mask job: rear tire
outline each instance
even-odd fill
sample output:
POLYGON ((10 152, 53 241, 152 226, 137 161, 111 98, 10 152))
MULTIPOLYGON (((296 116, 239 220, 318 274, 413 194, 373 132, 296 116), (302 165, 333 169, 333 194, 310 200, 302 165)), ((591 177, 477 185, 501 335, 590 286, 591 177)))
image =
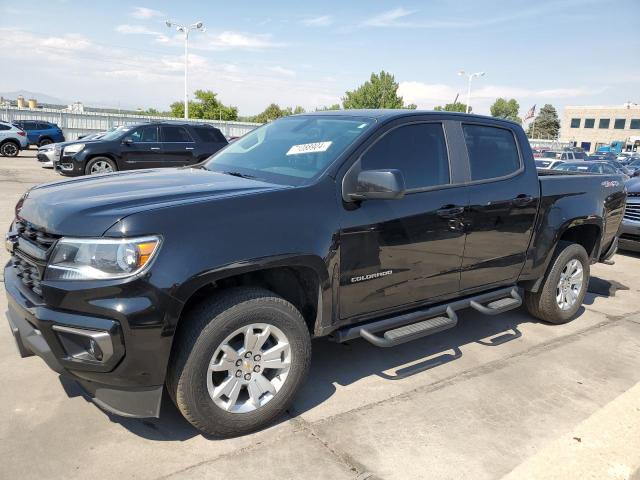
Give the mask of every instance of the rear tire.
POLYGON ((307 375, 311 356, 311 342, 307 325, 298 310, 290 303, 270 291, 257 288, 232 288, 203 302, 186 315, 176 336, 166 382, 170 396, 185 418, 200 431, 218 437, 230 437, 245 434, 265 427, 285 411, 292 401, 307 375), (255 332, 265 340, 248 348, 249 336, 238 332, 253 331, 255 325, 255 332), (226 393, 216 393, 224 390, 224 383, 234 382, 226 393), (281 356, 278 348, 288 348, 281 356), (255 387, 254 383, 260 386, 256 395, 255 387), (277 358, 273 359, 273 352, 277 350, 277 358))
POLYGON ((20 150, 20 145, 13 141, 5 141, 0 147, 0 155, 8 157, 16 157, 20 150))
POLYGON ((95 157, 90 160, 87 164, 85 168, 85 174, 90 175, 105 173, 110 173, 118 171, 117 166, 114 161, 106 157, 95 157))
POLYGON ((590 268, 589 257, 585 249, 579 244, 563 242, 558 246, 542 284, 537 292, 525 292, 524 304, 529 313, 540 320, 555 324, 561 324, 566 323, 574 319, 577 312, 582 304, 589 284, 590 268), (580 279, 579 288, 577 286, 577 279, 580 279))

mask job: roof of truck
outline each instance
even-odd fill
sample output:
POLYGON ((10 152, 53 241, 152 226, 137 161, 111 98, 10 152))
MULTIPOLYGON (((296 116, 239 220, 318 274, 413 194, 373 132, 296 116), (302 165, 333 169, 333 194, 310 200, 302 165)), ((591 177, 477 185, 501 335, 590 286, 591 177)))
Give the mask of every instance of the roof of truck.
POLYGON ((426 110, 398 109, 350 109, 342 110, 329 110, 304 113, 298 115, 303 116, 318 115, 341 116, 354 116, 374 118, 384 120, 388 120, 407 116, 420 115, 454 116, 462 118, 472 118, 497 120, 504 122, 515 123, 510 120, 482 115, 457 112, 426 110))

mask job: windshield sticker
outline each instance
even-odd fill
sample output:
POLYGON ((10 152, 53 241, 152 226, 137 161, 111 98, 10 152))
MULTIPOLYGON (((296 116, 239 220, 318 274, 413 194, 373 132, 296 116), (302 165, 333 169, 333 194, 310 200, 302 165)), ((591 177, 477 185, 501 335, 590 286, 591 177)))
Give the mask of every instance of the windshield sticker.
POLYGON ((363 123, 356 128, 361 129, 367 126, 369 124, 365 123, 363 123))
POLYGON ((285 155, 294 155, 311 153, 324 152, 332 145, 332 141, 326 141, 324 142, 318 142, 305 144, 293 145, 288 151, 285 155))

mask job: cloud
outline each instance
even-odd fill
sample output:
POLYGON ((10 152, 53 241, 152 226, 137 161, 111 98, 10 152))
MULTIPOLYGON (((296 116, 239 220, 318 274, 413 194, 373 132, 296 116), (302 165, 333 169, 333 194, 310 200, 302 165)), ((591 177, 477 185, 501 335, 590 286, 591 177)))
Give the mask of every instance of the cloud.
POLYGON ((332 16, 328 15, 323 15, 321 16, 313 17, 305 19, 301 22, 306 26, 315 27, 323 27, 330 26, 334 20, 332 16))
POLYGON ((151 29, 143 25, 137 25, 124 24, 116 26, 115 30, 120 33, 127 34, 133 34, 152 35, 165 37, 159 32, 151 29))
MULTIPOLYGON (((606 86, 594 88, 585 87, 533 89, 519 87, 495 85, 478 86, 472 90, 472 97, 471 102, 475 112, 488 112, 488 107, 497 98, 515 98, 521 105, 525 101, 543 101, 560 100, 566 98, 586 97, 604 92, 607 88, 606 86)), ((414 81, 407 81, 399 83, 398 95, 402 96, 406 103, 415 103, 421 108, 431 109, 435 106, 453 102, 457 94, 461 93, 457 101, 464 103, 466 96, 466 89, 464 85, 457 87, 444 84, 431 84, 414 81)))
POLYGON ((242 49, 266 49, 268 48, 284 46, 286 44, 275 42, 273 41, 271 35, 267 34, 262 35, 241 33, 241 32, 225 31, 212 36, 212 39, 209 45, 214 48, 225 49, 237 48, 242 49))
POLYGON ((399 7, 382 13, 366 19, 362 24, 363 26, 378 27, 382 27, 401 26, 405 23, 399 23, 398 20, 414 14, 416 12, 399 7))
POLYGON ((79 34, 67 34, 61 37, 52 36, 37 41, 41 46, 59 49, 76 50, 84 50, 88 48, 92 45, 91 41, 79 34))
POLYGON ((144 7, 134 7, 133 11, 130 14, 131 17, 143 20, 147 20, 152 18, 164 16, 164 13, 160 11, 144 7))
POLYGON ((279 66, 275 66, 273 67, 269 67, 268 70, 274 73, 288 77, 292 77, 296 76, 296 72, 292 70, 279 66))

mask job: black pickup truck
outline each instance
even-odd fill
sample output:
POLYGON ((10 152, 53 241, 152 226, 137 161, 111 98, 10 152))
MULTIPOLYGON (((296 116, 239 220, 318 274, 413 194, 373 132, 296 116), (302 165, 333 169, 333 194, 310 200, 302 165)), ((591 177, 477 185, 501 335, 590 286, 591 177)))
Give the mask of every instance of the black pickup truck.
POLYGON ((565 323, 576 316, 587 288, 591 263, 608 260, 615 252, 627 194, 618 175, 558 174, 538 175, 527 138, 518 124, 487 117, 441 112, 356 110, 294 116, 274 121, 251 132, 197 166, 106 174, 33 187, 19 202, 6 242, 12 257, 4 272, 10 325, 22 356, 39 355, 54 370, 76 379, 98 405, 115 414, 138 417, 158 416, 164 386, 182 413, 198 430, 219 436, 239 435, 265 426, 288 407, 308 371, 312 337, 327 336, 338 343, 361 338, 379 347, 391 347, 456 326, 458 311, 469 307, 489 316, 525 305, 533 316, 551 323, 565 323))

